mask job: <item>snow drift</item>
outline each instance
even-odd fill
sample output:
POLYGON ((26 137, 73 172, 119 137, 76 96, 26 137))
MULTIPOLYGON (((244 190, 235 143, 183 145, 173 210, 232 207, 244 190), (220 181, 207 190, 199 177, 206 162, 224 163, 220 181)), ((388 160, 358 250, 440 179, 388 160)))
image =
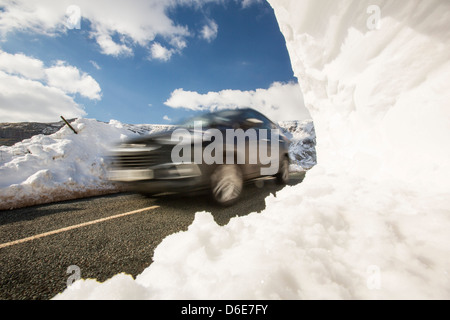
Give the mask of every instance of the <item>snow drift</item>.
POLYGON ((117 192, 121 190, 120 186, 108 182, 105 157, 114 144, 137 135, 166 130, 171 126, 155 125, 128 125, 112 120, 109 124, 90 119, 79 119, 71 124, 79 134, 75 135, 67 126, 52 135, 38 135, 9 147, 4 146, 0 147, 0 210, 9 209, 66 200, 117 192))
POLYGON ((118 141, 132 134, 118 123, 106 124, 91 120, 82 119, 74 122, 73 127, 80 133, 76 136, 67 126, 56 133, 48 136, 44 135, 38 135, 9 147, 0 147, 1 160, 0 173, 0 209, 8 209, 62 200, 66 200, 118 191, 118 187, 107 182, 104 160, 104 155, 110 146, 111 141, 118 141))
POLYGON ((199 213, 189 230, 166 238, 156 250, 152 264, 135 279, 122 273, 100 285, 94 280, 80 280, 56 298, 61 299, 115 299, 138 298, 161 299, 345 299, 450 299, 449 267, 450 263, 450 219, 449 174, 450 144, 446 142, 450 128, 448 103, 450 96, 450 2, 437 0, 422 1, 342 0, 268 0, 274 9, 289 50, 294 71, 300 82, 306 103, 315 121, 317 137, 318 165, 310 171, 304 183, 294 187, 288 187, 267 199, 267 208, 262 212, 231 220, 227 226, 219 227, 209 213, 199 213), (379 14, 372 24, 374 3, 379 14))

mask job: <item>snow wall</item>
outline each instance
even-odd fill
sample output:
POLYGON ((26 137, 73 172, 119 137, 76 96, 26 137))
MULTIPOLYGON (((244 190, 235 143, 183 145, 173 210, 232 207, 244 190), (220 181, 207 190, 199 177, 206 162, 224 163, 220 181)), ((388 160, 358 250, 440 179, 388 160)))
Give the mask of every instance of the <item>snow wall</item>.
POLYGON ((441 0, 421 1, 268 0, 273 7, 290 54, 294 71, 299 80, 308 107, 315 121, 317 137, 318 165, 310 171, 302 184, 284 189, 266 200, 266 210, 231 220, 226 227, 218 227, 210 213, 199 213, 188 231, 169 236, 156 248, 152 263, 137 279, 121 274, 101 284, 93 280, 79 280, 55 299, 124 299, 128 298, 165 299, 450 299, 450 220, 449 173, 450 145, 447 141, 450 128, 448 104, 450 100, 450 2, 441 0))
POLYGON ((450 91, 448 85, 450 78, 450 2, 443 0, 419 1, 382 1, 304 0, 298 1, 268 0, 274 8, 281 30, 285 37, 295 75, 299 80, 307 106, 313 116, 320 145, 318 151, 321 164, 329 170, 345 171, 366 177, 398 179, 407 183, 448 190, 448 180, 450 169, 450 144, 444 142, 450 131, 450 91))

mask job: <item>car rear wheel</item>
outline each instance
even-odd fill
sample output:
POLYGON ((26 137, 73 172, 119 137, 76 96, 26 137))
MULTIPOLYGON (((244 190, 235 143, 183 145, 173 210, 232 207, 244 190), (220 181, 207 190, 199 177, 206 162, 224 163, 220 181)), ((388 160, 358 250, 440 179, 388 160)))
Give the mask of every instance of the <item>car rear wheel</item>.
POLYGON ((289 161, 287 157, 282 157, 284 158, 280 160, 280 165, 279 172, 275 175, 277 184, 282 185, 286 185, 289 181, 289 161))
POLYGON ((213 200, 217 203, 223 206, 229 206, 235 203, 239 198, 241 194, 243 187, 243 178, 242 173, 238 165, 219 165, 214 171, 211 177, 211 188, 213 200))

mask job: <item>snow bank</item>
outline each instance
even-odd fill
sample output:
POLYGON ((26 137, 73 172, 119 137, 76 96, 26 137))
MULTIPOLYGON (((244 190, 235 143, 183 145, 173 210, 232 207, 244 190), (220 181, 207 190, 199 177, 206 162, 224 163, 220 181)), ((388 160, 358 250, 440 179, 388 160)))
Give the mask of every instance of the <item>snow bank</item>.
POLYGON ((242 218, 233 218, 226 227, 219 227, 209 213, 197 213, 195 220, 187 232, 181 232, 168 237, 156 249, 152 264, 135 279, 124 274, 118 275, 101 284, 91 279, 78 281, 54 299, 331 299, 442 298, 449 297, 448 264, 449 243, 447 234, 441 231, 448 227, 448 212, 446 202, 438 197, 424 197, 416 193, 405 195, 402 187, 395 190, 385 188, 383 184, 369 185, 357 178, 323 176, 321 170, 313 169, 315 176, 308 178, 308 183, 298 187, 287 187, 275 197, 271 196, 266 200, 267 209, 260 214, 254 213, 242 218), (428 210, 428 204, 431 200, 435 203, 433 212, 428 210))
POLYGON ((447 87, 450 79, 450 2, 438 0, 426 1, 337 1, 331 0, 309 1, 275 1, 268 1, 273 4, 280 27, 286 39, 294 70, 305 96, 305 102, 313 117, 320 146, 317 151, 320 162, 329 171, 349 171, 363 177, 387 177, 407 182, 411 185, 421 185, 445 192, 448 190, 450 144, 444 142, 450 131, 450 113, 448 107, 450 92, 447 87), (377 10, 379 15, 378 29, 373 25, 377 10))
POLYGON ((156 249, 152 264, 135 279, 121 274, 100 285, 94 280, 80 280, 55 299, 141 298, 164 299, 450 299, 450 195, 450 144, 446 141, 450 132, 449 102, 450 98, 450 2, 438 0, 420 1, 268 0, 274 9, 289 50, 294 70, 300 82, 307 106, 313 115, 317 136, 318 165, 310 171, 302 185, 286 188, 266 200, 267 208, 261 213, 233 219, 226 227, 219 227, 209 213, 199 213, 188 231, 169 236, 156 249), (380 21, 373 17, 374 12, 380 12, 380 21))
POLYGON ((75 135, 67 126, 51 136, 39 135, 10 147, 0 147, 0 210, 58 201, 66 200, 120 191, 119 187, 108 182, 104 157, 114 142, 118 142, 135 134, 116 121, 112 121, 108 124, 86 119, 80 119, 71 124, 79 134, 75 135))

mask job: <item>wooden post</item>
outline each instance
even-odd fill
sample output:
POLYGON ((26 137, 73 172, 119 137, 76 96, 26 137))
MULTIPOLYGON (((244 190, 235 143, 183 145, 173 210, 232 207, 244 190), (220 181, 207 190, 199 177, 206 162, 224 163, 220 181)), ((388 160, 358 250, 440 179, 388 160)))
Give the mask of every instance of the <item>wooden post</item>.
POLYGON ((67 125, 75 134, 79 134, 77 132, 68 122, 62 115, 61 118, 67 125))

